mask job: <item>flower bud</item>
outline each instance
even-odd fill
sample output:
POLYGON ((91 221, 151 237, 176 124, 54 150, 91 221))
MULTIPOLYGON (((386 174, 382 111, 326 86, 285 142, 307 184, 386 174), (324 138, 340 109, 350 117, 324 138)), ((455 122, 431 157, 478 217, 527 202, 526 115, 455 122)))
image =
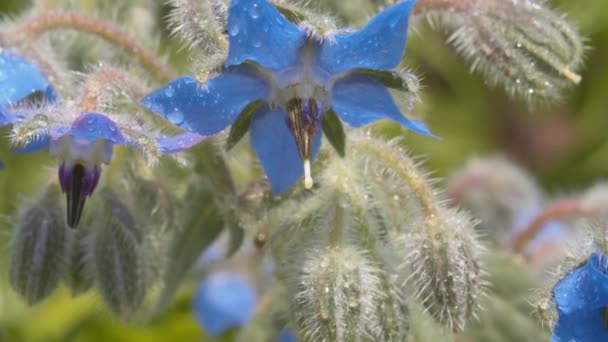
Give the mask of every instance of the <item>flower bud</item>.
POLYGON ((303 257, 298 273, 288 274, 287 291, 292 294, 290 307, 292 318, 296 323, 301 341, 356 341, 361 340, 390 341, 403 341, 407 335, 407 309, 396 293, 396 287, 372 256, 356 246, 328 246, 320 249, 311 249, 297 253, 303 257))
POLYGON ((13 229, 11 241, 11 251, 10 282, 14 290, 24 297, 29 305, 33 305, 47 297, 57 286, 61 278, 64 269, 68 247, 67 230, 60 207, 57 206, 59 194, 59 188, 54 184, 47 189, 40 199, 27 206, 20 216, 17 226, 13 229))
POLYGON ((137 224, 133 219, 128 208, 108 191, 104 191, 103 208, 95 215, 98 219, 92 227, 93 231, 92 254, 92 267, 96 286, 106 304, 112 312, 124 319, 131 318, 138 310, 142 304, 147 290, 146 275, 146 260, 140 244, 141 238, 138 234, 137 224))
POLYGON ((70 241, 70 250, 67 257, 67 264, 66 271, 64 275, 64 280, 66 284, 70 289, 72 294, 74 297, 86 292, 93 286, 94 280, 88 262, 90 261, 88 258, 87 252, 90 245, 87 234, 88 230, 83 229, 79 230, 70 230, 68 234, 70 241))
POLYGON ((560 15, 552 10, 541 1, 533 0, 477 0, 464 2, 458 9, 447 5, 443 10, 431 9, 429 13, 440 18, 440 24, 453 33, 448 41, 471 63, 471 70, 481 71, 490 83, 503 85, 509 93, 533 100, 538 98, 553 100, 558 99, 563 88, 580 83, 581 77, 576 72, 582 64, 585 50, 583 39, 574 27, 560 15))
POLYGON ((463 330, 466 320, 475 314, 477 307, 478 299, 482 292, 483 282, 480 276, 480 267, 477 256, 479 248, 472 231, 474 224, 468 216, 454 210, 444 209, 434 221, 426 221, 425 225, 435 225, 434 229, 422 229, 397 238, 396 242, 400 249, 409 252, 403 257, 401 266, 404 273, 409 274, 406 283, 417 293, 417 297, 432 316, 452 330, 459 331, 463 330))

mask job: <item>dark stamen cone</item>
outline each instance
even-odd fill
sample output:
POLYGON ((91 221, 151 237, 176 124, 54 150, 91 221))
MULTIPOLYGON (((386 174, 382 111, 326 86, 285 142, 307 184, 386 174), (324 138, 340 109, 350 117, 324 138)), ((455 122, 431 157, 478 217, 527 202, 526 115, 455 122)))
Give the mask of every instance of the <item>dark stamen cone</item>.
POLYGON ((59 176, 62 192, 66 194, 67 212, 67 219, 68 225, 72 228, 76 228, 79 223, 87 197, 91 196, 99 181, 101 169, 97 166, 90 170, 78 163, 73 166, 69 166, 62 164, 59 169, 59 176))
POLYGON ((290 129, 293 135, 302 161, 304 166, 305 180, 305 187, 309 190, 313 185, 310 169, 310 160, 312 155, 313 143, 317 128, 320 121, 320 116, 319 109, 315 100, 311 99, 301 99, 298 98, 290 100, 287 105, 289 124, 290 129))

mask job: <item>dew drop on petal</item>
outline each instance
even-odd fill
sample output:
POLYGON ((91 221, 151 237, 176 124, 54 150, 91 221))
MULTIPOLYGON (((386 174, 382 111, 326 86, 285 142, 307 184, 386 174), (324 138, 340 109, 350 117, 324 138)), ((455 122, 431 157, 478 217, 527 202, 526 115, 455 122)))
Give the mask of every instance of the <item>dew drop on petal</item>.
POLYGON ((260 16, 259 8, 259 4, 255 3, 254 3, 250 9, 249 13, 250 13, 252 19, 258 19, 260 16))
POLYGON ((230 23, 229 32, 230 36, 234 37, 238 35, 240 31, 240 27, 239 24, 235 21, 234 21, 230 23))
POLYGON ((400 20, 402 17, 400 13, 397 13, 392 17, 388 23, 389 27, 393 28, 394 27, 400 22, 400 20))
POLYGON ((180 126, 184 123, 184 115, 180 110, 176 108, 176 109, 167 115, 167 119, 172 123, 175 125, 180 126))
POLYGON ((255 40, 253 43, 253 47, 258 48, 259 48, 263 45, 262 44, 260 40, 255 40))
POLYGON ((165 89, 164 93, 166 97, 171 98, 175 94, 175 90, 174 90, 173 86, 170 85, 165 89))

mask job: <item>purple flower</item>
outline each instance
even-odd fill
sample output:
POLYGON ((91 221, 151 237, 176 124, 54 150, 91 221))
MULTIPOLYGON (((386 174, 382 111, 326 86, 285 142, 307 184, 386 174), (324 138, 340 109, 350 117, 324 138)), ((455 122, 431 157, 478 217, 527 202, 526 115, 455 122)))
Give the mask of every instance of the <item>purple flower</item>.
POLYGON ((265 0, 233 0, 228 11, 229 49, 224 72, 202 86, 196 79, 187 76, 176 79, 142 99, 142 105, 166 118, 176 125, 204 135, 216 134, 235 122, 240 114, 251 114, 249 129, 251 143, 260 160, 275 193, 280 193, 288 189, 305 173, 305 187, 311 188, 310 163, 315 158, 321 142, 321 122, 328 112, 334 112, 350 126, 360 127, 380 119, 392 120, 418 133, 432 135, 422 122, 410 120, 403 116, 385 86, 373 76, 375 72, 391 72, 400 64, 405 49, 409 14, 416 1, 410 0, 401 2, 381 12, 359 31, 319 39, 289 21, 273 6, 265 0))
POLYGON ((68 124, 55 124, 47 131, 50 138, 50 154, 60 160, 59 176, 62 192, 66 193, 68 225, 75 228, 79 222, 86 199, 92 195, 99 181, 101 172, 101 164, 110 164, 114 145, 127 145, 140 148, 143 140, 157 144, 158 151, 162 153, 175 153, 189 148, 202 141, 204 137, 194 133, 185 133, 170 137, 165 135, 155 134, 149 139, 150 133, 138 130, 131 125, 118 123, 104 114, 94 113, 83 113, 72 122, 68 124))

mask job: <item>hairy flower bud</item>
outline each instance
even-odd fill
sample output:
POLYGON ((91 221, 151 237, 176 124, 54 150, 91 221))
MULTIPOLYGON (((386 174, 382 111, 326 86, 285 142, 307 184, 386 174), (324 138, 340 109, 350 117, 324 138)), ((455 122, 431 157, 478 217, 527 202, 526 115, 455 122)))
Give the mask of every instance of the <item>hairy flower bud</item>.
POLYGON ((49 295, 57 286, 64 270, 68 246, 67 231, 61 208, 56 206, 58 202, 59 188, 54 184, 47 188, 41 198, 28 206, 21 214, 17 225, 13 230, 11 242, 11 253, 10 282, 14 290, 21 294, 30 306, 35 304, 49 295))
POLYGON ((541 99, 555 100, 559 97, 562 89, 569 85, 579 84, 581 77, 576 72, 582 64, 585 49, 583 39, 571 24, 540 1, 536 0, 472 0, 460 2, 456 5, 450 6, 451 2, 444 2, 446 6, 429 6, 425 8, 422 2, 420 7, 433 18, 439 18, 440 25, 452 32, 449 42, 470 62, 472 71, 481 71, 491 84, 504 86, 510 94, 522 96, 528 100, 541 99))
POLYGON ((364 192, 365 201, 372 225, 386 245, 382 251, 389 263, 398 260, 398 265, 394 267, 406 286, 403 292, 416 294, 416 298, 429 312, 432 316, 451 330, 462 330, 467 319, 474 315, 484 283, 480 278, 481 271, 477 257, 482 247, 477 243, 472 220, 464 213, 446 208, 445 204, 439 199, 426 177, 417 164, 399 147, 397 142, 387 142, 371 137, 355 136, 351 145, 355 151, 353 159, 357 164, 354 168, 363 170, 361 177, 367 182, 364 192))
POLYGON ((468 216, 454 210, 445 209, 439 212, 438 216, 431 222, 426 221, 426 225, 436 225, 433 229, 434 234, 429 234, 432 229, 421 229, 416 232, 402 236, 397 240, 397 244, 403 250, 409 252, 402 260, 402 268, 409 275, 406 281, 409 286, 418 293, 417 296, 426 309, 438 320, 453 330, 463 331, 466 320, 475 314, 479 297, 482 291, 483 282, 480 277, 480 268, 477 255, 479 248, 471 232, 474 225, 468 216))
POLYGON ((93 285, 94 281, 93 276, 91 273, 87 251, 90 246, 88 239, 88 230, 83 229, 79 230, 70 230, 68 233, 70 241, 70 250, 67 259, 67 265, 64 277, 65 284, 70 288, 72 296, 77 296, 88 291, 93 285))
POLYGON ((407 308, 398 291, 398 285, 392 282, 392 278, 382 269, 382 265, 363 249, 354 245, 327 247, 318 249, 308 248, 293 253, 299 256, 299 262, 291 264, 285 273, 288 293, 292 294, 290 298, 290 314, 302 341, 361 341, 365 340, 400 341, 404 340, 408 332, 407 308))
POLYGON ((92 227, 94 235, 92 245, 92 265, 96 286, 105 302, 112 312, 124 319, 132 317, 138 310, 142 304, 147 290, 146 275, 146 260, 140 245, 141 239, 139 235, 137 223, 133 219, 128 208, 113 195, 109 191, 105 191, 102 211, 98 211, 97 220, 92 227))

